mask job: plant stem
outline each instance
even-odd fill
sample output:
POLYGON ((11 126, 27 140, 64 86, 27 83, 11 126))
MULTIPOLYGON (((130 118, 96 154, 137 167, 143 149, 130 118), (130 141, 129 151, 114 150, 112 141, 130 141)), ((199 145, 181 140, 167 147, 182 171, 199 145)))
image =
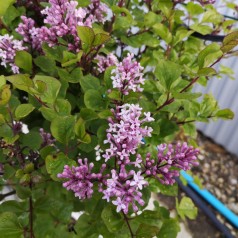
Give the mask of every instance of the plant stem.
MULTIPOLYGON (((34 234, 33 225, 33 203, 32 196, 30 196, 29 201, 29 215, 30 231, 30 238, 35 238, 34 234)), ((30 186, 31 191, 32 189, 32 182, 30 179, 30 184, 29 184, 30 186)))
POLYGON ((129 222, 129 219, 123 211, 122 210, 123 217, 124 215, 124 220, 125 220, 129 230, 132 238, 135 237, 132 231, 132 229, 129 222))

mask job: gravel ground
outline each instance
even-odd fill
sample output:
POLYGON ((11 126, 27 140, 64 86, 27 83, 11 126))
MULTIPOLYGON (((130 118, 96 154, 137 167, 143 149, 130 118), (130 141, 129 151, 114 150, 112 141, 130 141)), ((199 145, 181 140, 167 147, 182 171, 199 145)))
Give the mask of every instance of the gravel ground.
MULTIPOLYGON (((200 166, 193 168, 193 174, 198 176, 202 181, 203 187, 213 194, 221 201, 238 216, 238 157, 226 151, 223 147, 218 145, 213 141, 202 134, 198 132, 198 143, 201 152, 199 156, 200 166)), ((205 215, 199 210, 196 220, 192 221, 187 219, 185 223, 186 227, 191 233, 193 238, 218 238, 223 237, 221 233, 217 230, 205 215)), ((216 214, 218 219, 229 228, 231 232, 234 237, 238 237, 238 230, 233 227, 218 213, 213 209, 212 209, 216 214)), ((173 210, 175 206, 175 202, 174 198, 170 198, 160 195, 159 196, 159 200, 160 200, 167 205, 169 209, 173 210)), ((183 196, 183 194, 180 190, 179 196, 183 196)))

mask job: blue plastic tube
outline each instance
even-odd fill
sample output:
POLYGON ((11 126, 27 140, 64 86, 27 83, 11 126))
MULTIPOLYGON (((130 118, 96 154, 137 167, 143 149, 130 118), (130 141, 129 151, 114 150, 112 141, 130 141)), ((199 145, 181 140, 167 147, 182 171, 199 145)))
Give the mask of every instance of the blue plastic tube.
POLYGON ((231 224, 237 228, 238 228, 238 216, 235 214, 229 209, 220 201, 212 194, 207 190, 205 189, 201 189, 193 182, 193 178, 188 174, 184 171, 180 171, 181 175, 185 178, 189 186, 193 189, 205 200, 211 205, 228 220, 231 224))

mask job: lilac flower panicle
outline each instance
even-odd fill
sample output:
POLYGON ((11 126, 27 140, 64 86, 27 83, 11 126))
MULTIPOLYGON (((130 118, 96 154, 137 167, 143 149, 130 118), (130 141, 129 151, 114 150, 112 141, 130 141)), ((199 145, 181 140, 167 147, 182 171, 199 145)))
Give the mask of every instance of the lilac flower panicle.
POLYGON ((28 43, 32 43, 34 34, 32 34, 32 30, 33 32, 35 28, 35 21, 33 19, 29 18, 28 18, 25 16, 21 16, 21 18, 22 22, 20 23, 16 29, 16 33, 17 31, 21 36, 22 34, 23 40, 24 42, 28 43))
POLYGON ((46 42, 53 46, 57 43, 57 39, 58 37, 62 37, 68 35, 72 35, 74 39, 74 42, 75 46, 79 43, 79 39, 77 35, 77 26, 80 25, 84 25, 83 23, 83 19, 84 19, 86 15, 86 11, 85 10, 81 8, 77 8, 78 3, 77 1, 59 0, 48 0, 51 5, 50 7, 47 7, 43 10, 40 12, 44 15, 46 15, 44 22, 45 23, 49 25, 49 31, 44 31, 45 34, 46 42))
POLYGON ((148 176, 152 176, 157 178, 161 183, 169 185, 175 183, 174 177, 179 177, 179 170, 190 170, 192 166, 198 166, 197 157, 199 150, 187 145, 188 144, 184 142, 183 144, 179 143, 175 146, 171 144, 162 144, 157 147, 158 149, 157 160, 152 160, 149 153, 147 154, 145 166, 146 170, 145 172, 148 176))
MULTIPOLYGON (((78 159, 79 166, 76 166, 78 167, 72 166, 71 168, 67 165, 64 166, 64 169, 62 173, 58 174, 58 178, 62 178, 67 180, 67 181, 63 183, 63 188, 64 187, 68 190, 72 190, 75 194, 75 196, 80 198, 81 199, 91 198, 93 193, 93 182, 97 181, 101 183, 103 183, 104 178, 102 174, 106 167, 105 163, 102 165, 99 173, 98 174, 92 173, 92 169, 95 165, 92 163, 88 164, 87 159, 81 160, 83 159, 78 159)), ((99 184, 99 191, 102 190, 101 186, 103 185, 99 184)))
POLYGON ((35 22, 31 19, 24 16, 20 18, 22 18, 22 23, 20 23, 16 31, 23 36, 24 42, 30 43, 33 49, 41 50, 41 46, 43 42, 46 42, 51 48, 58 43, 58 37, 70 36, 74 37, 72 43, 69 42, 68 46, 69 50, 78 51, 78 47, 80 39, 77 34, 77 26, 87 26, 92 27, 93 22, 100 22, 104 23, 106 14, 108 9, 106 5, 98 0, 92 0, 90 5, 86 8, 78 7, 78 1, 60 0, 49 0, 50 5, 41 11, 41 14, 45 16, 44 22, 48 26, 35 27, 35 22))
POLYGON ((86 12, 87 10, 87 17, 84 23, 86 26, 90 26, 91 27, 94 22, 100 22, 104 24, 106 20, 107 13, 109 10, 109 9, 106 4, 100 2, 102 1, 99 0, 91 0, 91 4, 87 7, 86 12))
POLYGON ((142 198, 142 193, 138 190, 142 190, 143 188, 144 187, 148 185, 147 181, 145 181, 143 176, 141 176, 140 172, 135 173, 135 171, 131 170, 128 174, 124 166, 122 164, 121 169, 119 174, 114 170, 111 171, 112 175, 110 179, 109 180, 108 178, 106 183, 107 187, 103 192, 104 194, 103 199, 106 199, 108 203, 111 199, 114 205, 117 206, 117 212, 123 211, 124 213, 128 213, 128 212, 130 205, 131 205, 135 213, 139 210, 138 209, 137 203, 142 206, 144 205, 144 202, 142 198), (115 199, 117 200, 112 200, 115 199))
POLYGON ((97 69, 99 73, 101 73, 105 71, 108 67, 116 65, 118 62, 117 58, 116 57, 113 53, 111 53, 106 56, 106 57, 101 55, 97 55, 95 59, 98 61, 97 64, 98 68, 97 69))
POLYGON ((19 73, 19 67, 15 65, 14 60, 17 51, 25 50, 28 48, 23 46, 23 42, 12 38, 14 37, 7 34, 6 35, 0 36, 0 55, 1 65, 5 67, 5 68, 9 65, 11 68, 12 72, 16 74, 19 73))
POLYGON ((126 58, 124 58, 122 62, 116 64, 116 69, 112 70, 112 78, 113 88, 116 88, 120 90, 124 95, 128 95, 130 91, 137 92, 141 92, 144 90, 141 88, 141 84, 144 84, 145 79, 143 77, 143 67, 137 62, 132 60, 133 56, 133 54, 128 54, 126 58))
POLYGON ((147 126, 142 127, 143 122, 150 122, 154 120, 150 115, 150 113, 144 113, 145 117, 141 120, 142 114, 142 108, 139 107, 139 105, 129 104, 125 104, 121 106, 118 106, 114 112, 115 120, 109 118, 109 127, 107 130, 107 139, 103 142, 110 145, 110 148, 106 149, 103 156, 107 162, 107 160, 113 157, 117 157, 121 162, 126 164, 130 163, 130 155, 136 154, 136 150, 140 144, 143 144, 142 138, 147 136, 151 136, 152 128, 147 126))

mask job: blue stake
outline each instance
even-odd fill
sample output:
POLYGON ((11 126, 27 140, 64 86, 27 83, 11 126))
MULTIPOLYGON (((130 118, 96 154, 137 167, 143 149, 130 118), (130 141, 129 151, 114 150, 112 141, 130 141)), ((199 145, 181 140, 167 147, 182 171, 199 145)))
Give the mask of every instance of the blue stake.
POLYGON ((212 194, 207 190, 205 189, 201 189, 193 182, 193 178, 188 174, 184 171, 180 171, 181 175, 185 178, 188 183, 188 185, 192 188, 205 200, 211 205, 228 220, 237 228, 238 228, 238 216, 235 214, 229 209, 220 201, 212 194))

